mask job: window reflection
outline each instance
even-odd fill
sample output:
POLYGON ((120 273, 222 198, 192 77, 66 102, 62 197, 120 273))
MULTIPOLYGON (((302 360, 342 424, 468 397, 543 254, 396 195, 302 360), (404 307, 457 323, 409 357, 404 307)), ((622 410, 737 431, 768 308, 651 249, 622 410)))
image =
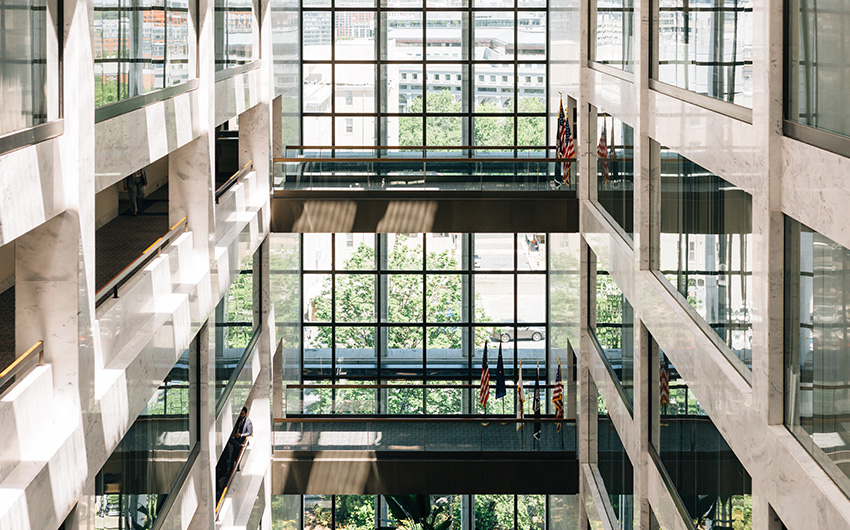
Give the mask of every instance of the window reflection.
POLYGON ((752 107, 753 9, 752 0, 718 0, 694 2, 689 0, 660 0, 658 7, 657 50, 657 79, 683 89, 747 107, 752 107))
POLYGON ((751 478, 716 427, 663 351, 659 350, 660 396, 659 410, 661 415, 660 428, 656 444, 661 461, 693 523, 696 528, 733 528, 741 530, 752 530, 752 493, 751 478))
POLYGON ((197 343, 193 342, 192 346, 184 352, 95 478, 95 525, 99 528, 114 528, 118 530, 133 530, 139 528, 152 528, 166 499, 179 487, 178 480, 191 452, 198 442, 198 434, 193 425, 193 407, 197 407, 199 395, 195 376, 197 343))
POLYGON ((753 295, 752 290, 752 199, 750 195, 674 152, 662 148, 660 159, 661 181, 661 213, 660 256, 661 272, 745 365, 750 366, 752 354, 752 333, 751 316, 753 295))
POLYGON ((253 0, 215 0, 215 67, 216 71, 247 63, 253 61, 253 0))
POLYGON ((850 372, 850 250, 786 216, 786 423, 803 444, 846 491, 850 491, 850 468, 844 457, 850 447, 850 432, 847 421, 850 372))
POLYGON ((45 0, 6 0, 0 4, 0 18, 4 23, 0 36, 0 75, 3 81, 0 91, 0 135, 45 123, 48 119, 46 94, 47 80, 47 36, 48 29, 47 5, 45 0))
POLYGON ((596 269, 596 313, 594 333, 605 357, 608 361, 614 373, 629 401, 633 400, 634 378, 634 311, 628 300, 608 272, 602 269, 596 269))
POLYGON ((94 43, 95 103, 98 107, 124 99, 183 83, 196 76, 190 64, 189 17, 188 0, 95 0, 93 34, 94 43))
POLYGON ((634 0, 598 0, 596 9, 596 13, 594 59, 598 63, 609 65, 629 72, 633 72, 634 64, 633 50, 634 34, 634 0))
POLYGON ((850 62, 846 56, 850 37, 850 13, 843 2, 817 2, 813 0, 789 0, 786 10, 786 29, 788 52, 788 62, 786 72, 786 118, 807 125, 850 137, 850 117, 845 104, 847 87, 850 82, 850 62))
POLYGON ((613 423, 607 415, 607 409, 600 393, 598 396, 599 412, 597 432, 598 436, 598 468, 608 494, 608 498, 617 520, 619 530, 629 530, 633 529, 634 499, 633 466, 613 423))
POLYGON ((597 119, 597 197, 599 202, 629 236, 633 237, 634 175, 634 129, 627 124, 605 113, 599 113, 597 119))

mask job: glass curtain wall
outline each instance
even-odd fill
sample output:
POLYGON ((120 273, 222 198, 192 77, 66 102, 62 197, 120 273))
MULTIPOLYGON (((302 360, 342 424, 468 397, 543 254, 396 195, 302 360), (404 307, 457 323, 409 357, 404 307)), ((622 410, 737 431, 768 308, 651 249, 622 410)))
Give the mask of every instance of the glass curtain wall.
POLYGON ((658 25, 653 35, 655 52, 654 77, 659 81, 690 91, 746 107, 752 107, 753 49, 753 0, 660 0, 656 5, 658 25))
MULTIPOLYGON (((435 526, 451 518, 450 530, 579 530, 579 514, 578 497, 574 495, 518 495, 504 494, 454 495, 430 495, 431 514, 436 514, 435 526)), ((274 528, 299 528, 298 524, 302 521, 304 530, 371 530, 406 527, 412 523, 397 521, 388 507, 386 496, 378 495, 272 495, 272 523, 274 528)))
POLYGON ((662 148, 660 154, 661 192, 660 259, 661 272, 684 298, 747 367, 751 366, 752 348, 752 219, 752 196, 672 151, 662 148))
POLYGON ((605 270, 597 268, 595 276, 596 302, 595 325, 590 328, 598 342, 604 356, 613 372, 615 380, 619 382, 629 404, 632 404, 634 389, 634 311, 628 300, 614 280, 605 270))
POLYGON ((850 48, 850 10, 845 2, 832 0, 817 2, 813 0, 789 0, 785 2, 786 38, 786 93, 785 119, 845 136, 850 136, 850 115, 844 103, 846 88, 850 82, 850 62, 847 55, 850 48))
POLYGON ((215 67, 216 71, 224 70, 231 67, 245 64, 253 60, 254 26, 253 0, 215 0, 215 67))
POLYGON ((95 102, 97 107, 168 87, 178 85, 196 77, 194 63, 189 59, 195 48, 190 42, 189 0, 94 0, 93 42, 94 46, 95 102))
POLYGON ((303 141, 305 145, 366 146, 544 146, 547 138, 547 0, 380 0, 380 6, 373 0, 302 0, 303 141))
POLYGON ((592 57, 595 62, 607 65, 632 73, 634 69, 634 0, 596 0, 596 8, 593 12, 592 28, 591 49, 592 57))
POLYGON ((48 121, 47 100, 47 50, 48 32, 55 29, 48 27, 47 0, 1 0, 0 5, 0 76, 3 81, 0 87, 0 135, 35 126, 48 121))
MULTIPOLYGON (((664 353, 659 350, 660 400, 658 407, 661 418, 659 432, 654 443, 666 472, 696 528, 731 528, 737 530, 752 530, 752 495, 751 478, 699 403, 693 392, 688 387, 664 353)), ((653 341, 653 348, 659 348, 653 341)))
POLYGON ((850 466, 845 457, 850 447, 850 430, 846 421, 850 408, 850 306, 850 250, 834 241, 786 216, 786 424, 846 492, 850 492, 850 466))
POLYGON ((139 528, 152 528, 169 496, 179 488, 178 480, 193 450, 199 442, 198 431, 198 401, 197 354, 198 344, 195 340, 177 362, 95 478, 95 524, 97 528, 108 528, 112 530, 135 530, 139 528))
POLYGON ((633 238, 634 178, 634 129, 627 124, 607 114, 599 112, 597 116, 597 200, 629 236, 633 238))
MULTIPOLYGON (((541 382, 547 381, 547 234, 304 234, 302 242, 302 314, 303 318, 302 379, 303 384, 336 384, 337 388, 287 390, 287 412, 296 413, 460 414, 485 412, 471 406, 473 387, 479 381, 484 344, 489 341, 488 363, 494 375, 500 345, 507 379, 512 382, 517 377, 515 366, 522 359, 525 387, 531 390, 539 362, 541 382), (403 384, 409 388, 359 389, 362 384, 403 384)), ((513 392, 499 404, 492 396, 490 411, 514 414, 513 392)))

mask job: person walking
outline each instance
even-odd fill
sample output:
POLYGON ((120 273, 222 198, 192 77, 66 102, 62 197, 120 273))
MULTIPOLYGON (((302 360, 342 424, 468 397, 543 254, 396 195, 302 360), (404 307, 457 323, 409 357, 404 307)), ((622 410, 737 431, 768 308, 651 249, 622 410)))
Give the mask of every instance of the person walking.
POLYGON ((140 169, 129 176, 125 178, 123 182, 124 188, 128 193, 131 206, 134 216, 138 215, 140 201, 144 198, 144 189, 147 183, 146 173, 144 169, 140 169))
POLYGON ((249 436, 253 436, 253 428, 251 420, 248 417, 248 411, 247 407, 243 407, 241 411, 238 419, 234 427, 230 438, 224 451, 224 459, 228 472, 231 470, 242 447, 249 436))

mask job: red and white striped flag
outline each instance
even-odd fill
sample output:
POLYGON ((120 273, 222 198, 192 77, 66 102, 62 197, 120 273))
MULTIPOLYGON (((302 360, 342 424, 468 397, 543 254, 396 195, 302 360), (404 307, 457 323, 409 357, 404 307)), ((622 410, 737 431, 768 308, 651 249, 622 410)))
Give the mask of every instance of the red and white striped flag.
POLYGON ((489 397, 490 377, 487 356, 487 341, 485 340, 482 363, 481 377, 480 382, 480 388, 479 401, 482 407, 486 408, 489 397))
POLYGON ((568 187, 570 184, 570 175, 571 161, 575 154, 574 144, 570 129, 568 116, 564 109, 562 99, 559 104, 558 133, 556 150, 557 158, 563 159, 562 165, 563 181, 568 187))
POLYGON ((667 364, 665 361, 660 370, 660 402, 663 412, 666 413, 666 408, 670 403, 669 380, 669 369, 667 364))
POLYGON ((597 152, 598 158, 602 161, 601 165, 603 180, 603 184, 607 184, 610 181, 608 159, 607 135, 606 124, 603 117, 603 128, 597 148, 597 152))
MULTIPOLYGON (((556 376, 555 384, 552 401, 555 407, 555 419, 564 419, 564 413, 563 386, 561 378, 561 361, 559 356, 558 364, 558 368, 556 376)), ((559 421, 556 425, 556 429, 559 433, 561 429, 561 424, 559 421)))

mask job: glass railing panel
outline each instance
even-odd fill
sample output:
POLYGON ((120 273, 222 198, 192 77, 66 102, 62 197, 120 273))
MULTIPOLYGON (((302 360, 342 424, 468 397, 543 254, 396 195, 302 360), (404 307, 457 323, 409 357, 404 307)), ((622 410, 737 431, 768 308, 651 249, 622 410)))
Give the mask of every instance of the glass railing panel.
POLYGON ((664 352, 659 350, 660 368, 660 428, 656 444, 661 462, 695 528, 733 528, 743 530, 752 530, 752 487, 749 475, 714 424, 700 405, 697 398, 681 377, 664 352))
MULTIPOLYGON (((608 499, 617 519, 619 530, 629 530, 633 529, 634 499, 633 467, 614 425, 607 415, 598 417, 598 468, 608 494, 608 499)), ((601 409, 606 409, 600 394, 599 399, 601 409)))
POLYGON ((95 478, 95 517, 97 528, 150 528, 165 508, 167 499, 179 489, 179 480, 198 440, 196 429, 191 428, 192 405, 197 405, 197 382, 194 377, 196 345, 192 345, 180 358, 95 478))
POLYGON ((596 273, 596 316, 593 332, 601 349, 602 354, 609 364, 630 405, 632 404, 634 388, 634 311, 628 300, 613 278, 604 269, 598 269, 596 273))

